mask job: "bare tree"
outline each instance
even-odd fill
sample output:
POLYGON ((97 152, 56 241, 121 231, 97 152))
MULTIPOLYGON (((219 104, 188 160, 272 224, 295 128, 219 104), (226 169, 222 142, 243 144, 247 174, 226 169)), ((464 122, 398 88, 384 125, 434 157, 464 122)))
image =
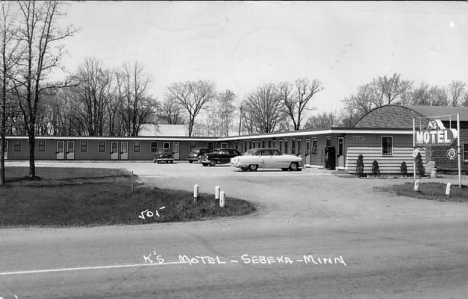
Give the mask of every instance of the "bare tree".
MULTIPOLYGON (((0 169, 0 184, 5 185, 5 159, 4 155, 6 143, 5 139, 6 131, 7 107, 7 102, 12 103, 7 99, 11 90, 10 82, 13 69, 18 63, 22 53, 21 54, 20 42, 18 38, 18 28, 15 22, 16 16, 12 12, 12 3, 8 2, 1 2, 0 28, 0 41, 1 71, 1 102, 2 116, 0 131, 1 136, 0 151, 1 156, 0 169)), ((9 108, 11 109, 11 104, 9 108)))
POLYGON ((272 84, 267 84, 257 88, 247 96, 244 107, 244 115, 252 125, 254 131, 258 133, 271 133, 276 131, 280 122, 285 119, 284 109, 282 105, 282 100, 277 91, 276 87, 272 84))
POLYGON ((142 124, 149 123, 156 124, 156 99, 151 98, 147 93, 149 84, 151 80, 145 73, 142 65, 137 62, 130 64, 124 64, 122 75, 123 79, 121 83, 123 84, 123 95, 122 106, 120 112, 122 121, 124 126, 124 130, 127 136, 138 136, 139 131, 142 124))
POLYGON ((77 84, 77 86, 71 89, 75 101, 78 105, 76 111, 76 120, 82 123, 86 130, 82 135, 95 136, 102 136, 105 132, 105 125, 107 110, 107 106, 111 97, 111 89, 113 81, 113 76, 111 71, 104 68, 101 62, 89 57, 79 68, 77 72, 73 77, 77 84))
POLYGON ((19 37, 25 49, 25 52, 19 65, 20 75, 15 78, 15 92, 18 99, 18 103, 23 114, 27 128, 29 145, 29 151, 30 169, 29 174, 30 178, 36 178, 34 153, 35 145, 35 130, 38 108, 38 104, 44 91, 52 86, 42 84, 46 80, 48 74, 54 69, 58 67, 63 53, 63 46, 59 43, 76 32, 71 26, 64 29, 59 28, 56 23, 56 17, 60 14, 58 1, 36 2, 38 1, 18 1, 20 17, 17 19, 20 25, 19 30, 19 37))
POLYGON ((185 124, 185 119, 183 116, 183 110, 182 112, 183 107, 180 104, 180 103, 171 98, 166 98, 162 103, 159 110, 158 116, 161 121, 168 124, 185 124))
POLYGON ((293 123, 293 127, 294 131, 302 129, 301 124, 303 120, 305 110, 316 110, 313 108, 307 107, 308 103, 313 99, 314 95, 323 90, 321 82, 315 79, 311 81, 308 79, 297 79, 294 85, 287 83, 280 83, 278 86, 278 93, 281 99, 286 113, 291 119, 293 123))
POLYGON ((232 91, 226 90, 225 92, 219 93, 208 108, 208 112, 209 116, 207 120, 208 136, 220 136, 224 137, 229 136, 229 132, 233 121, 233 116, 236 109, 234 102, 235 102, 236 96, 232 91))
POLYGON ((339 121, 337 116, 335 112, 323 112, 323 113, 315 115, 309 117, 305 126, 306 129, 319 129, 330 128, 338 125, 339 121))
POLYGON ((216 96, 214 83, 208 81, 204 81, 200 80, 195 82, 180 82, 172 84, 168 89, 168 98, 176 101, 183 107, 187 110, 188 116, 189 136, 192 136, 193 129, 194 127, 195 119, 200 112, 205 106, 208 103, 216 96))
POLYGON ((410 90, 413 82, 406 80, 402 80, 400 74, 394 73, 392 77, 388 78, 386 77, 388 76, 380 77, 372 82, 375 87, 377 98, 375 99, 375 103, 377 107, 394 103, 407 91, 410 90))
POLYGON ((452 107, 455 107, 463 105, 462 104, 463 97, 465 93, 465 85, 466 84, 461 81, 453 81, 449 84, 449 88, 448 88, 450 96, 450 103, 452 107))

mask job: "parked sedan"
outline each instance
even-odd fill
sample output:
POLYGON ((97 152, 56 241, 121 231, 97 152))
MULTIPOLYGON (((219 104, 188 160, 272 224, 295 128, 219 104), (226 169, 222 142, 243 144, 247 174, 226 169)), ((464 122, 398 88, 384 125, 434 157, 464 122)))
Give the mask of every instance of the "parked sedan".
POLYGON ((173 163, 174 159, 173 154, 169 149, 158 149, 156 153, 153 157, 153 163, 159 163, 163 162, 168 163, 173 163))
POLYGON ((230 162, 232 166, 239 168, 243 171, 255 171, 259 168, 279 168, 285 171, 289 170, 296 171, 301 171, 300 165, 302 161, 302 158, 293 155, 283 154, 277 149, 261 148, 256 149, 252 149, 248 151, 242 156, 232 158, 230 162))
POLYGON ((238 150, 234 149, 229 149, 226 148, 222 149, 217 149, 212 153, 208 153, 203 156, 201 160, 202 165, 205 166, 214 166, 217 164, 222 164, 229 163, 231 159, 231 158, 242 155, 238 150))
POLYGON ((189 155, 188 159, 189 163, 191 163, 199 161, 204 154, 212 152, 207 148, 193 148, 189 155))

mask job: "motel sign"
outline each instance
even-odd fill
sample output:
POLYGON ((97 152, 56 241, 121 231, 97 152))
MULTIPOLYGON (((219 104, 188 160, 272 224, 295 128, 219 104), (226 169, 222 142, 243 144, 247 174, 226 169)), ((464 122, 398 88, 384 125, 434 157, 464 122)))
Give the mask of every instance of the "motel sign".
POLYGON ((416 146, 431 146, 450 145, 458 137, 458 133, 456 129, 446 129, 442 122, 439 120, 434 120, 429 122, 428 129, 424 130, 416 131, 415 134, 415 139, 416 146))

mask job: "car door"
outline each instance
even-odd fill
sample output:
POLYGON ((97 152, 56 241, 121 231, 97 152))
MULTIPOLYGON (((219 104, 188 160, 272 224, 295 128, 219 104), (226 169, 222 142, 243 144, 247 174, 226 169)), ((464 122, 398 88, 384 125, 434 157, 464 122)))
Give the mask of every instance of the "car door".
POLYGON ((272 154, 271 150, 263 150, 262 149, 260 158, 261 162, 261 165, 259 165, 260 167, 265 168, 271 168, 271 164, 272 154))
POLYGON ((272 152, 270 168, 286 168, 290 166, 285 164, 287 164, 286 157, 282 155, 278 150, 272 152))

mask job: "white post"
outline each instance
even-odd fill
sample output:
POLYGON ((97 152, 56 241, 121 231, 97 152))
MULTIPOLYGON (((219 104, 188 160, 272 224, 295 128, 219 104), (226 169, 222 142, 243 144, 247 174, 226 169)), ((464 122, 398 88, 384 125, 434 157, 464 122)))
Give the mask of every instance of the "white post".
POLYGON ((220 207, 222 207, 222 209, 225 205, 225 193, 226 192, 222 191, 220 193, 220 207))
POLYGON ((199 185, 195 184, 194 187, 194 202, 197 202, 197 200, 199 196, 199 185))
POLYGON ((414 190, 415 192, 419 192, 419 185, 420 181, 419 180, 415 180, 414 185, 414 190))
POLYGON ((458 139, 457 144, 458 162, 458 180, 460 190, 462 188, 461 179, 461 142, 460 144, 461 134, 460 121, 459 114, 457 114, 457 130, 458 132, 457 141, 458 139))
POLYGON ((215 188, 215 198, 216 200, 220 199, 220 188, 221 187, 217 186, 215 188))
MULTIPOLYGON (((415 134, 415 120, 413 116, 413 153, 416 147, 415 134)), ((414 174, 413 175, 413 179, 416 180, 416 162, 414 156, 413 158, 413 170, 414 174)), ((418 184, 419 186, 419 181, 418 184)))
POLYGON ((449 198, 451 194, 451 188, 452 184, 451 183, 447 183, 446 190, 445 194, 447 198, 449 198))

